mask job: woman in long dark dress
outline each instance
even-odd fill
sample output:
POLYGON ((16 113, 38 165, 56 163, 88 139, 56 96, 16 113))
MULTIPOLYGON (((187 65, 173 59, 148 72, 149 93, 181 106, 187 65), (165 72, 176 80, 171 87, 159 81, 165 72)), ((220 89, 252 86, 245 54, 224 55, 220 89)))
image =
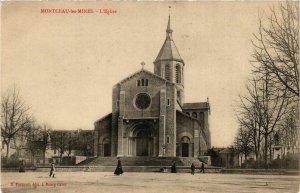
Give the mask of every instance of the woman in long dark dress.
POLYGON ((118 161, 117 166, 114 173, 115 175, 119 175, 123 174, 122 166, 121 165, 121 161, 118 157, 118 161))
POLYGON ((24 174, 25 170, 24 167, 25 163, 24 165, 24 161, 23 159, 20 163, 19 170, 20 174, 22 171, 24 174))
POLYGON ((195 167, 194 163, 192 163, 191 168, 191 174, 194 175, 195 171, 195 167))
POLYGON ((176 173, 177 172, 176 169, 176 163, 174 161, 171 168, 171 173, 176 173))

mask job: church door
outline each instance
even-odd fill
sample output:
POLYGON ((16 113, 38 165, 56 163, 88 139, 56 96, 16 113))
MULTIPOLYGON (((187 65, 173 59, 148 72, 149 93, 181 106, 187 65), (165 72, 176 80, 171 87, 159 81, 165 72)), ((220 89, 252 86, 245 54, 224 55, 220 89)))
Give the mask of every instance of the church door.
POLYGON ((147 135, 147 132, 144 130, 140 130, 142 131, 138 132, 136 140, 136 156, 148 156, 149 154, 148 150, 149 151, 148 147, 149 139, 147 135))
POLYGON ((182 143, 182 157, 189 157, 189 144, 187 143, 182 143))
POLYGON ((104 144, 104 157, 109 156, 111 156, 111 151, 110 144, 104 144))
POLYGON ((136 152, 137 156, 148 156, 148 139, 146 138, 137 138, 136 143, 137 141, 136 146, 137 144, 136 148, 137 146, 136 152))

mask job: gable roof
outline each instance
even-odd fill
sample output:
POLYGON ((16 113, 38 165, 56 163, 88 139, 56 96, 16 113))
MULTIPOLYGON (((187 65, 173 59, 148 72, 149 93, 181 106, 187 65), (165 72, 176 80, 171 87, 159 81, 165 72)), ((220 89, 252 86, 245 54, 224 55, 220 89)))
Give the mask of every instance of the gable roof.
POLYGON ((208 102, 198 102, 196 103, 184 103, 182 107, 184 109, 209 109, 210 107, 208 102))
POLYGON ((144 69, 142 69, 134 73, 126 78, 125 78, 117 83, 117 84, 121 84, 127 81, 128 81, 137 75, 143 73, 147 74, 156 78, 167 83, 173 84, 175 84, 171 82, 151 72, 144 69))
POLYGON ((112 113, 110 113, 106 115, 105 116, 98 119, 93 123, 95 124, 104 120, 105 119, 110 117, 111 115, 112 117, 112 113))

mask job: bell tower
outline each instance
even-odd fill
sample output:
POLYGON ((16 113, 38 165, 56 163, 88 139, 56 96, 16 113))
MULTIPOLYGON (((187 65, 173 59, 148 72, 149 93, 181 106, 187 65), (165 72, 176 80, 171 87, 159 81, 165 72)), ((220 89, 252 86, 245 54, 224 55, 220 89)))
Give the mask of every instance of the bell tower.
POLYGON ((184 67, 184 62, 181 57, 173 40, 172 35, 173 30, 171 29, 170 22, 170 17, 169 15, 168 22, 166 32, 166 38, 162 47, 159 52, 159 53, 154 62, 154 73, 159 76, 175 84, 176 84, 177 96, 177 101, 182 105, 184 101, 184 67))

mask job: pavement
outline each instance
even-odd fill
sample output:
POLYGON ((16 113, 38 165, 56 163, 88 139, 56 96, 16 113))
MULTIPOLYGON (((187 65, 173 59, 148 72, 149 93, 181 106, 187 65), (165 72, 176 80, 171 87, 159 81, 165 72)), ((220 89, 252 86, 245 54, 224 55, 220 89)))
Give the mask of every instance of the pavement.
POLYGON ((277 175, 258 175, 236 174, 231 174, 197 173, 194 175, 187 173, 178 173, 174 174, 170 173, 125 173, 120 176, 115 176, 110 172, 56 172, 56 178, 49 178, 49 173, 43 172, 28 172, 26 173, 6 172, 1 174, 1 189, 3 193, 37 193, 50 192, 78 193, 86 192, 93 193, 118 193, 173 193, 206 192, 221 193, 225 192, 232 193, 253 193, 257 192, 266 193, 294 193, 299 192, 299 176, 277 175))

